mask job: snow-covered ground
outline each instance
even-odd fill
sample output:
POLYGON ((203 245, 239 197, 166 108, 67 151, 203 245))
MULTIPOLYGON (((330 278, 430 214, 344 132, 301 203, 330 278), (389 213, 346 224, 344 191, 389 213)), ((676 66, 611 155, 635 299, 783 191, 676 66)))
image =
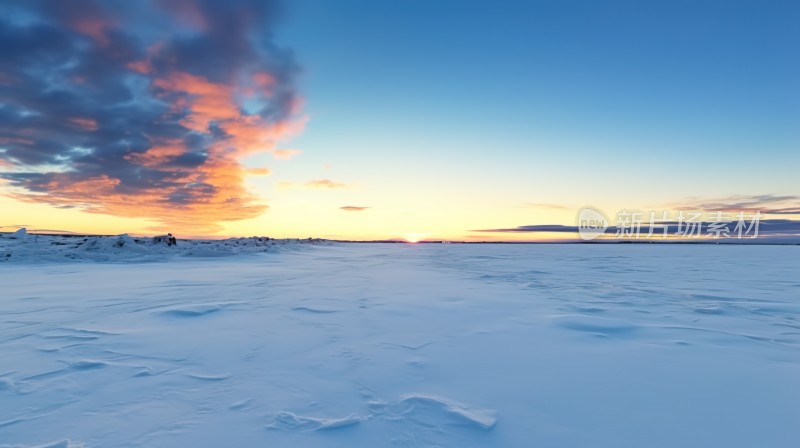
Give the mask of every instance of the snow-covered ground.
POLYGON ((301 249, 310 245, 326 245, 332 242, 316 239, 273 239, 266 237, 231 238, 222 240, 178 240, 176 245, 168 245, 165 236, 157 237, 132 237, 126 234, 111 236, 39 235, 28 233, 24 228, 12 233, 0 233, 0 262, 33 263, 83 261, 128 263, 133 262, 163 261, 175 258, 206 258, 301 249))
POLYGON ((0 249, 14 252, 0 270, 0 446, 173 447, 509 447, 630 448, 795 447, 800 437, 800 255, 793 246, 561 245, 519 245, 283 244, 284 249, 214 258, 190 256, 221 252, 179 241, 181 255, 136 257, 117 245, 57 251, 42 248, 39 241, 2 241, 0 249), (85 262, 145 259, 148 263, 85 262))

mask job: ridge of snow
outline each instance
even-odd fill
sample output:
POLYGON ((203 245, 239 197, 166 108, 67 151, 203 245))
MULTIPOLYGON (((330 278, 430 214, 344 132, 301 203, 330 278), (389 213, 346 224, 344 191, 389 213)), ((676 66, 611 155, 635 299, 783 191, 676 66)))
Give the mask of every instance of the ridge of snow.
POLYGON ((274 239, 267 237, 230 238, 221 240, 178 240, 177 246, 170 246, 156 238, 131 237, 128 233, 112 236, 35 235, 28 234, 26 229, 22 228, 12 234, 0 234, 0 262, 23 263, 68 262, 136 262, 165 261, 177 258, 209 258, 297 250, 313 245, 331 245, 332 241, 316 239, 274 239))

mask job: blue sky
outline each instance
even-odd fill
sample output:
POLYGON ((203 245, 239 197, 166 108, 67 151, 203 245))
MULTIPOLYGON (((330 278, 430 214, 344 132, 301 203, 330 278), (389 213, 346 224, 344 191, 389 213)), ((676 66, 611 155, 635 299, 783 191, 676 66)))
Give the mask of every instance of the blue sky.
POLYGON ((11 1, 0 10, 10 32, 3 35, 8 67, 0 67, 0 87, 9 117, 0 146, 3 202, 25 221, 61 221, 77 230, 144 231, 169 229, 192 234, 253 234, 390 239, 408 234, 458 239, 476 237, 470 230, 553 224, 573 225, 577 208, 589 205, 605 210, 683 208, 698 204, 748 204, 753 208, 791 208, 800 205, 800 183, 795 179, 800 153, 800 5, 786 1, 457 1, 189 0, 119 4, 79 0, 80 8, 58 8, 59 3, 11 1), (134 91, 136 111, 124 113, 127 90, 134 91), (42 91, 53 95, 43 104, 42 91))
POLYGON ((311 123, 296 143, 312 148, 305 157, 319 163, 327 155, 356 166, 363 158, 403 164, 410 159, 435 163, 474 166, 491 181, 510 175, 524 176, 526 172, 589 187, 601 178, 607 186, 657 181, 656 194, 688 196, 754 189, 784 191, 798 188, 791 176, 800 140, 800 54, 800 6, 787 2, 504 2, 496 3, 444 1, 323 2, 302 0, 291 4, 279 36, 301 55, 305 69, 303 81, 311 123))

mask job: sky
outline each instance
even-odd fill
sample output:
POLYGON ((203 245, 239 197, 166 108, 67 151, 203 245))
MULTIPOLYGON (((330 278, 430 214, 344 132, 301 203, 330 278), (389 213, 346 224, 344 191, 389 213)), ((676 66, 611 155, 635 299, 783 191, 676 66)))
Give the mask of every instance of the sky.
POLYGON ((681 211, 761 213, 777 230, 800 233, 800 200, 800 5, 790 1, 544 1, 368 0, 216 1, 189 0, 122 2, 80 0, 68 2, 10 0, 0 10, 0 226, 89 233, 149 235, 170 231, 180 236, 253 236, 353 239, 543 240, 573 237, 579 211, 587 206, 605 213, 613 226, 624 210, 668 212, 670 221, 681 211))

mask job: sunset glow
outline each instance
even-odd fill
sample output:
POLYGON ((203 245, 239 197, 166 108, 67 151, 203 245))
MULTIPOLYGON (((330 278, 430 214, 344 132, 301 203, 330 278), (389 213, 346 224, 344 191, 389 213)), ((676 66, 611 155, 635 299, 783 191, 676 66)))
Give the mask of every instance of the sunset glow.
POLYGON ((589 205, 611 214, 633 210, 761 210, 767 220, 800 218, 800 196, 792 169, 800 162, 796 79, 800 78, 791 38, 792 14, 762 12, 755 16, 739 5, 695 11, 690 20, 677 5, 652 7, 633 3, 605 22, 593 20, 600 6, 586 1, 581 9, 535 3, 485 10, 459 4, 464 13, 441 30, 441 19, 453 15, 449 3, 412 2, 391 14, 377 4, 341 6, 314 1, 146 1, 124 4, 79 0, 75 2, 15 2, 4 5, 2 46, 7 50, 0 64, 0 201, 6 218, 0 231, 14 230, 19 224, 83 233, 148 235, 170 231, 187 236, 217 237, 248 235, 370 240, 549 241, 576 239, 575 232, 545 232, 530 226, 575 226, 578 209, 589 205), (473 52, 462 44, 489 21, 496 30, 482 34, 473 52), (397 228, 425 227, 425 235, 398 233, 397 228), (553 25, 566 16, 570 26, 553 25))
POLYGON ((422 240, 424 239, 427 234, 421 233, 407 233, 403 235, 404 239, 409 243, 417 243, 422 240))

